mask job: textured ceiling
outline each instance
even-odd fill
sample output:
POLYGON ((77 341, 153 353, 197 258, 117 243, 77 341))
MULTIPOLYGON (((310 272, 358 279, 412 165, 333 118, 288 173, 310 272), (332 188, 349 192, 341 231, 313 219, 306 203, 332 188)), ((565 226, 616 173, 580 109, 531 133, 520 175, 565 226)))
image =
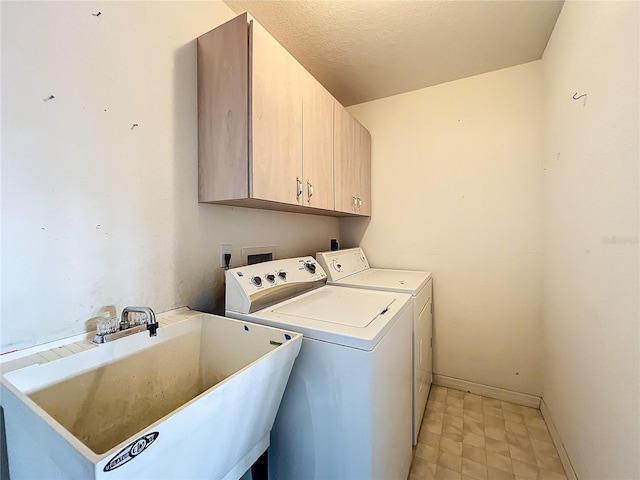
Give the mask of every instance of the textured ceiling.
POLYGON ((540 59, 564 2, 552 0, 524 1, 412 0, 286 0, 282 1, 260 0, 224 0, 237 14, 247 11, 255 18, 345 106, 356 104, 540 59))

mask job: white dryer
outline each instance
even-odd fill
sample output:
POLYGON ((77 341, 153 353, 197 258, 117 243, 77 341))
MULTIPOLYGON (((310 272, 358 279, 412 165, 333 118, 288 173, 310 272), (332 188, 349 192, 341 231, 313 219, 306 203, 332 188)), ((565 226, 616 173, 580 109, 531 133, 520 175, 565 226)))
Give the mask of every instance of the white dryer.
POLYGON ((228 270, 226 274, 226 316, 270 326, 282 326, 303 334, 303 343, 289 379, 272 431, 268 457, 269 477, 280 480, 321 479, 407 479, 412 455, 410 438, 411 426, 411 351, 405 347, 411 341, 413 310, 410 294, 367 291, 325 285, 326 275, 312 257, 267 262, 228 270))
POLYGON ((425 409, 432 380, 432 318, 433 312, 431 272, 382 269, 371 268, 361 247, 342 250, 316 253, 316 258, 327 274, 328 278, 327 284, 380 291, 409 293, 412 297, 414 306, 413 333, 413 407, 412 424, 413 444, 417 445, 417 439, 425 409))

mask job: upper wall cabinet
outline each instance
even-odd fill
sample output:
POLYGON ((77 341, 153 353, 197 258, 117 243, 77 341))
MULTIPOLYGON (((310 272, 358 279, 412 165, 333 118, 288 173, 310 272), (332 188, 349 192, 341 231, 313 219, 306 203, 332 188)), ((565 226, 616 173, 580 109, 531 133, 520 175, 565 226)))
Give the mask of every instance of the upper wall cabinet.
POLYGON ((335 131, 334 127, 335 99, 256 21, 243 14, 198 38, 198 96, 199 198, 200 202, 332 215, 362 214, 366 209, 348 211, 336 209, 334 180, 335 131))
POLYGON ((371 216, 371 137, 369 132, 337 102, 335 102, 334 125, 334 158, 335 180, 335 207, 336 211, 366 216, 371 216))

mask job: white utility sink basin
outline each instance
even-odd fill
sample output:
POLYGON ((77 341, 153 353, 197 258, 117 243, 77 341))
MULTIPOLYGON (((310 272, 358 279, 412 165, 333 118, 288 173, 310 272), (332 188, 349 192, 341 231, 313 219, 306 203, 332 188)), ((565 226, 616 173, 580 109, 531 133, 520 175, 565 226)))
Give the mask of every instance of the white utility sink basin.
POLYGON ((2 376, 2 405, 4 409, 10 474, 12 480, 24 478, 131 479, 238 479, 269 446, 269 435, 294 361, 300 349, 302 338, 299 334, 198 312, 187 312, 183 321, 159 328, 156 338, 141 332, 65 358, 12 371, 2 376))

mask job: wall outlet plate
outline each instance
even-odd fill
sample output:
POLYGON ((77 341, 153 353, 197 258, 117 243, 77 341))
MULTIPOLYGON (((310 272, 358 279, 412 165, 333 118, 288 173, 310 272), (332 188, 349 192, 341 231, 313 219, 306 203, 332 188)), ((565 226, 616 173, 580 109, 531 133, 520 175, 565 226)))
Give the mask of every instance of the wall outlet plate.
POLYGON ((232 254, 232 245, 230 244, 221 244, 220 247, 220 267, 225 269, 226 265, 225 258, 225 254, 232 254))

